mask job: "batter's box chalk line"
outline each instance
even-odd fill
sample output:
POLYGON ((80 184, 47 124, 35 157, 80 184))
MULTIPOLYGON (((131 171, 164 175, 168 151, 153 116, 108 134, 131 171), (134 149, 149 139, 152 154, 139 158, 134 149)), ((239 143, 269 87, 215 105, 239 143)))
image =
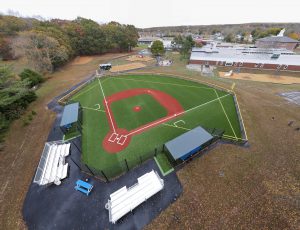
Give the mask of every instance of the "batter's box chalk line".
POLYGON ((125 142, 127 138, 127 136, 121 135, 117 142, 117 144, 123 145, 125 142))
POLYGON ((110 142, 115 142, 118 136, 118 134, 117 133, 113 133, 113 135, 112 133, 108 140, 110 142))
POLYGON ((117 134, 118 133, 114 133, 109 137, 108 141, 113 143, 115 142, 120 145, 124 145, 125 141, 126 143, 127 135, 117 134))

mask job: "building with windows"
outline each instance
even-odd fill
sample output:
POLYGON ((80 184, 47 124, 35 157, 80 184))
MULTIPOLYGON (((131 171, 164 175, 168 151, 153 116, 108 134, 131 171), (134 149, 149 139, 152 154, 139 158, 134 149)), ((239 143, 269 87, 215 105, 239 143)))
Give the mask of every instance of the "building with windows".
POLYGON ((276 36, 270 36, 258 39, 255 44, 256 47, 261 48, 269 48, 286 49, 292 51, 296 48, 299 43, 299 41, 298 41, 286 36, 284 36, 285 29, 284 29, 276 36))
POLYGON ((238 68, 259 69, 266 70, 289 71, 300 71, 300 56, 295 53, 291 51, 286 49, 266 48, 262 48, 240 47, 238 46, 226 48, 217 47, 212 45, 208 45, 201 48, 193 48, 191 54, 189 64, 194 64, 207 66, 234 67, 238 68))

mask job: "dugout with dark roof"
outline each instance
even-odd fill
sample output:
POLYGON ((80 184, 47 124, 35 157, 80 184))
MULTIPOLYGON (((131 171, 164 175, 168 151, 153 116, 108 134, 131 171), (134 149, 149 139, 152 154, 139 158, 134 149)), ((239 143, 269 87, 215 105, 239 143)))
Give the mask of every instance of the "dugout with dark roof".
POLYGON ((198 152, 212 142, 214 138, 212 135, 200 126, 197 127, 185 133, 166 143, 165 142, 165 147, 166 149, 173 161, 183 161, 190 157, 192 155, 198 152))
POLYGON ((82 113, 80 104, 78 102, 76 103, 69 104, 65 106, 63 111, 61 120, 60 125, 61 130, 65 133, 72 128, 81 131, 81 121, 82 113))

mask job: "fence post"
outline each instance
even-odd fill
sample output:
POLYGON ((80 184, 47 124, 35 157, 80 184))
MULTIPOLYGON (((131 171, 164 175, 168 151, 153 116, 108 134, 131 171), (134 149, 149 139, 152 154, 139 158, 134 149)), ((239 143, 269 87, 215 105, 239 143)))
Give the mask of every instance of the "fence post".
POLYGON ((91 169, 85 164, 86 167, 93 176, 95 176, 95 175, 91 169))
POLYGON ((140 162, 142 165, 142 157, 140 155, 140 162))
POLYGON ((106 182, 110 182, 109 181, 103 170, 101 170, 102 175, 105 177, 106 181, 106 182))
POLYGON ((129 168, 127 160, 125 158, 126 168, 127 166, 127 171, 129 171, 129 168))

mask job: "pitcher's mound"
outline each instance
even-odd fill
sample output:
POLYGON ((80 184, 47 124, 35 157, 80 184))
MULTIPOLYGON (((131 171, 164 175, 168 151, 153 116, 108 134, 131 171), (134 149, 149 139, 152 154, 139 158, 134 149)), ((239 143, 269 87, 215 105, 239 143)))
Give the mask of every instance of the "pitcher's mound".
POLYGON ((134 108, 133 106, 133 111, 138 112, 141 110, 141 106, 135 106, 134 108))

